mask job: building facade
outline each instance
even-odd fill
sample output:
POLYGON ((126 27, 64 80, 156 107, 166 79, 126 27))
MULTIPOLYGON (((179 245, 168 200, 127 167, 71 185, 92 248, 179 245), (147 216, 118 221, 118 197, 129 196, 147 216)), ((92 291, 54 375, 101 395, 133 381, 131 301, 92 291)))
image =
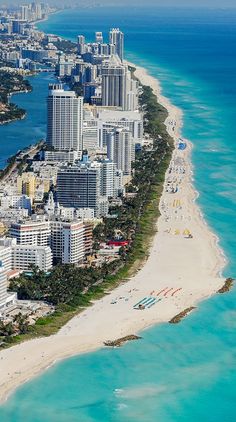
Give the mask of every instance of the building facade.
POLYGON ((2 310, 6 305, 8 295, 7 292, 7 274, 6 270, 0 261, 0 316, 2 311, 2 310))
POLYGON ((10 228, 9 233, 11 237, 16 239, 17 244, 23 245, 46 246, 50 246, 50 234, 51 236, 50 227, 50 223, 47 221, 36 221, 30 220, 32 221, 28 221, 17 223, 12 223, 10 228))
POLYGON ((29 196, 25 195, 6 195, 1 198, 1 208, 4 209, 12 208, 15 209, 27 209, 30 214, 31 210, 31 199, 29 196))
POLYGON ((102 82, 102 106, 112 106, 119 107, 124 110, 126 110, 127 102, 127 77, 128 67, 120 63, 114 55, 110 60, 102 64, 101 72, 102 82))
POLYGON ((124 55, 124 33, 118 28, 112 28, 109 33, 109 42, 110 44, 115 46, 115 52, 119 57, 121 61, 123 61, 124 55))
POLYGON ((58 221, 54 220, 56 221, 51 221, 51 248, 53 253, 54 261, 56 262, 60 262, 63 264, 76 264, 80 263, 84 260, 85 254, 85 228, 83 222, 79 220, 71 222, 62 221, 58 221))
POLYGON ((65 207, 82 208, 89 208, 94 210, 95 218, 104 215, 104 205, 101 196, 101 166, 96 163, 80 163, 80 165, 63 167, 59 169, 57 177, 57 202, 65 207))
POLYGON ((134 161, 135 157, 135 148, 133 139, 130 131, 124 128, 114 128, 114 131, 110 132, 107 138, 107 154, 108 158, 116 164, 117 169, 122 171, 125 176, 130 176, 131 174, 132 161, 134 161))
POLYGON ((61 85, 49 85, 49 93, 47 101, 47 144, 55 149, 61 151, 61 150, 72 151, 70 150, 78 151, 82 151, 82 139, 83 117, 83 97, 77 97, 75 91, 65 91, 61 85))
POLYGON ((29 269, 32 264, 37 267, 41 270, 46 272, 52 268, 52 252, 50 246, 44 246, 22 245, 17 245, 12 247, 12 269, 25 270, 29 269))

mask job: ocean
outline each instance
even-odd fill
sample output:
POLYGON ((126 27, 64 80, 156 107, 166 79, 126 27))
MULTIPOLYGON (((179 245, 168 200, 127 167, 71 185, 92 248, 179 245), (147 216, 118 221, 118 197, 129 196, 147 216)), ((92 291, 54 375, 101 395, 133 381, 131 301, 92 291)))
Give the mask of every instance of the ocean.
MULTIPOLYGON (((236 288, 227 294, 215 296, 199 304, 198 310, 190 315, 178 325, 163 324, 142 332, 143 339, 136 343, 130 343, 119 349, 99 351, 68 359, 53 366, 41 375, 19 388, 0 409, 1 422, 168 422, 235 422, 236 374, 235 370, 236 348, 236 288)), ((160 80, 164 95, 184 111, 183 136, 193 142, 192 158, 194 175, 194 184, 199 193, 198 203, 206 221, 219 238, 219 243, 227 259, 224 276, 236 276, 235 226, 236 222, 236 132, 235 124, 236 99, 236 10, 145 9, 135 8, 114 8, 95 8, 65 11, 51 16, 48 20, 37 25, 43 30, 75 40, 78 34, 85 34, 88 40, 93 40, 95 30, 107 33, 110 27, 120 27, 125 33, 126 58, 146 68, 149 73, 160 80)), ((41 117, 35 116, 35 126, 40 133, 45 133, 44 107, 41 103, 42 98, 31 94, 22 94, 32 108, 37 101, 41 117)), ((19 134, 17 148, 28 143, 17 122, 0 128, 0 136, 8 141, 9 130, 19 134)), ((35 76, 36 86, 46 76, 35 76)), ((7 157, 8 151, 3 144, 1 148, 7 157)), ((29 129, 31 122, 26 119, 25 124, 29 129)))

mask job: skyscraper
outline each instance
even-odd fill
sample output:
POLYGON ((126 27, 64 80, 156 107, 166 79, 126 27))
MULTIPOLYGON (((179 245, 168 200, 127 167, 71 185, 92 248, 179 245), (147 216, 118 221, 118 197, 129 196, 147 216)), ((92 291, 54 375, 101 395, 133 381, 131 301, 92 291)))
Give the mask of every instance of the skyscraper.
POLYGON ((69 264, 67 263, 75 264, 83 261, 85 254, 84 234, 85 230, 85 226, 81 220, 71 221, 71 222, 56 220, 52 220, 50 224, 51 224, 51 246, 55 263, 56 262, 60 262, 64 264, 69 264))
POLYGON ((106 215, 101 208, 101 204, 103 199, 101 195, 101 166, 94 163, 81 163, 80 165, 64 167, 59 169, 57 177, 57 199, 60 205, 67 207, 82 208, 92 208, 96 217, 100 217, 102 215, 106 215))
POLYGON ((128 67, 122 64, 116 56, 112 56, 110 60, 103 63, 101 70, 102 82, 102 106, 113 106, 120 107, 125 111, 127 107, 127 90, 128 72, 128 67))
POLYGON ((110 159, 105 159, 101 161, 101 194, 106 197, 111 198, 115 196, 115 178, 116 166, 114 162, 109 160, 110 159))
POLYGON ((50 226, 48 221, 41 220, 29 221, 25 221, 17 223, 12 223, 10 228, 9 233, 11 237, 17 239, 17 244, 24 245, 45 246, 49 246, 50 242, 50 226))
POLYGON ((121 32, 119 28, 113 28, 110 30, 109 37, 109 43, 115 45, 115 50, 116 54, 120 57, 121 61, 123 61, 124 51, 124 36, 123 32, 121 32))
POLYGON ((35 10, 36 14, 36 18, 38 19, 42 19, 42 7, 40 3, 36 3, 35 10))
POLYGON ((86 50, 85 37, 83 35, 79 35, 77 39, 78 54, 82 55, 83 54, 87 51, 86 50))
POLYGON ((131 176, 131 164, 135 157, 134 142, 130 131, 125 128, 118 127, 113 129, 115 130, 109 133, 106 140, 107 146, 107 157, 116 164, 117 169, 122 171, 125 176, 131 176))
POLYGON ((21 11, 21 19, 27 21, 28 21, 29 17, 29 6, 27 5, 23 5, 20 7, 21 11))
POLYGON ((47 103, 48 107, 47 128, 47 143, 49 145, 57 150, 64 150, 69 151, 73 150, 78 151, 82 150, 82 138, 83 116, 83 97, 77 97, 74 91, 64 91, 62 85, 49 85, 49 93, 47 103))

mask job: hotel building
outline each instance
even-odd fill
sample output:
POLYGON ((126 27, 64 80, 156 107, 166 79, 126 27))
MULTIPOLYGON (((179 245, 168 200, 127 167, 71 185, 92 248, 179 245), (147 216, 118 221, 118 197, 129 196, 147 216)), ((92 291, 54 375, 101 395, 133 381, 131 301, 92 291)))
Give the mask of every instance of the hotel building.
POLYGON ((126 110, 127 106, 127 88, 128 68, 126 65, 122 65, 120 61, 117 56, 112 56, 109 61, 105 61, 102 65, 101 69, 102 85, 102 106, 112 106, 119 107, 123 110, 126 110))
POLYGON ((57 202, 65 207, 82 208, 89 208, 94 210, 95 217, 99 217, 108 214, 108 203, 107 198, 104 198, 101 194, 101 165, 94 162, 81 162, 80 165, 63 167, 59 169, 57 179, 57 202))
POLYGON ((83 222, 79 220, 72 222, 56 221, 51 221, 51 246, 55 263, 60 262, 63 264, 77 264, 82 262, 85 256, 85 228, 83 222))
POLYGON ((115 46, 115 52, 119 57, 121 61, 123 61, 124 53, 124 33, 119 30, 119 28, 114 28, 110 30, 109 35, 109 42, 110 44, 115 46))
POLYGON ((47 144, 59 151, 63 150, 70 151, 72 150, 77 151, 82 151, 82 140, 83 118, 83 97, 77 97, 75 91, 65 91, 60 83, 59 85, 49 85, 49 93, 47 101, 47 108, 48 112, 47 121, 47 144))
POLYGON ((52 268, 52 252, 50 246, 44 246, 22 245, 16 245, 12 247, 12 269, 26 270, 32 265, 37 266, 41 270, 46 272, 52 268))
POLYGON ((18 223, 12 223, 10 228, 9 233, 11 237, 16 239, 17 244, 23 245, 46 246, 50 246, 50 234, 51 236, 50 227, 50 223, 47 221, 37 221, 31 220, 27 221, 18 223))

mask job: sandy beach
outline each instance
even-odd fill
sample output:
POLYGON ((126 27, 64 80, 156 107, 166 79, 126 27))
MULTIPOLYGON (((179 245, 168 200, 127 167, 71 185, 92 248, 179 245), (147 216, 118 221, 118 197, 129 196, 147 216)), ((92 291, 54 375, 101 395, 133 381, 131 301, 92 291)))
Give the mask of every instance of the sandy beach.
MULTIPOLYGON (((178 140, 181 135, 182 117, 181 110, 173 106, 166 98, 161 95, 161 90, 157 80, 146 73, 145 69, 137 68, 136 75, 143 84, 151 86, 156 94, 160 103, 168 109, 169 114, 166 123, 169 132, 176 142, 176 146, 166 176, 164 189, 160 204, 161 215, 157 223, 157 229, 150 252, 149 258, 136 275, 90 307, 67 324, 54 336, 29 341, 0 352, 0 400, 4 400, 15 388, 58 360, 73 355, 94 350, 103 346, 104 340, 112 340, 130 334, 135 334, 156 323, 166 322, 183 310, 214 294, 222 285, 224 281, 220 275, 225 263, 224 257, 217 244, 217 239, 207 226, 195 201, 197 194, 192 184, 191 143, 185 140, 187 147, 183 151, 177 148, 178 140), (135 305, 145 298, 153 305, 142 310, 134 309, 135 305)), ((137 344, 142 348, 142 342, 137 344)))

